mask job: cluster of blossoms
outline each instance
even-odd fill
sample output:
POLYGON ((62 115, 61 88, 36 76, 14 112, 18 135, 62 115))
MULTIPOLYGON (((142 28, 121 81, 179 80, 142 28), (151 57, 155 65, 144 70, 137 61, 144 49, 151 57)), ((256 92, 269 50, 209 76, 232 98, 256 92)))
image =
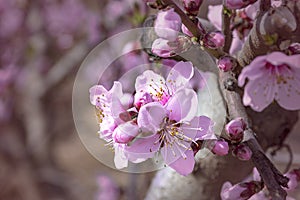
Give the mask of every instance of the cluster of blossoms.
POLYGON ((214 141, 211 149, 215 154, 224 155, 228 152, 228 144, 224 141, 219 142, 213 132, 213 123, 209 117, 197 115, 198 105, 198 101, 197 94, 192 87, 194 82, 201 82, 201 78, 200 72, 194 69, 192 63, 188 62, 178 62, 170 71, 166 79, 150 70, 148 70, 136 78, 134 95, 122 93, 122 86, 120 82, 115 82, 112 88, 108 91, 101 85, 95 85, 90 90, 90 101, 96 108, 100 129, 100 137, 108 142, 115 149, 115 164, 117 168, 127 167, 128 160, 135 163, 142 162, 149 158, 154 158, 159 152, 166 164, 182 175, 186 175, 192 172, 195 163, 194 156, 200 148, 201 141, 205 140, 214 141))
MULTIPOLYGON (((265 189, 264 185, 258 172, 256 168, 255 169, 254 167, 253 172, 251 179, 246 182, 239 183, 235 185, 233 185, 229 182, 225 182, 223 185, 221 192, 221 199, 224 200, 247 200, 245 199, 254 200, 271 200, 271 197, 268 196, 268 192, 265 189)), ((285 174, 284 175, 289 178, 288 187, 284 188, 288 193, 293 191, 298 187, 300 180, 300 169, 294 169, 285 174)), ((287 196, 286 199, 289 200, 295 200, 294 198, 287 196)))

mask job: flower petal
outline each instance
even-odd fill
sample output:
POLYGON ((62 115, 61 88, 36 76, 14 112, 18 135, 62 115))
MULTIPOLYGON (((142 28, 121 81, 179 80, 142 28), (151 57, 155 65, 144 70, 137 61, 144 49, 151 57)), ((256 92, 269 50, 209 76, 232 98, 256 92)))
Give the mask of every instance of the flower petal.
POLYGON ((268 106, 274 99, 277 88, 273 86, 277 83, 275 83, 275 77, 270 74, 265 74, 263 78, 260 78, 256 80, 252 80, 248 82, 245 88, 244 92, 243 101, 244 105, 250 105, 252 109, 258 112, 260 112, 268 106))
POLYGON ((281 82, 277 85, 278 89, 278 95, 274 96, 280 106, 288 110, 299 110, 300 108, 300 68, 297 69, 293 68, 290 70, 288 69, 284 72, 283 77, 284 78, 286 82, 281 82))
POLYGON ((171 147, 170 144, 161 149, 161 152, 166 164, 175 170, 180 174, 185 176, 189 174, 193 171, 195 162, 194 158, 194 154, 192 150, 186 150, 185 148, 178 146, 180 145, 175 144, 172 146, 171 147))
POLYGON ((137 77, 135 85, 135 88, 137 92, 141 92, 143 93, 145 92, 154 94, 155 93, 156 93, 155 89, 161 87, 165 85, 165 79, 161 76, 157 74, 151 70, 147 70, 141 75, 137 77))
POLYGON ((154 134, 155 134, 160 130, 160 126, 163 121, 163 119, 167 116, 167 112, 166 110, 160 103, 156 102, 151 102, 153 103, 149 103, 141 107, 137 120, 139 127, 145 128, 145 129, 150 131, 154 134))
POLYGON ((197 112, 197 108, 198 104, 197 95, 194 90, 185 88, 178 90, 172 97, 171 97, 166 105, 166 107, 169 112, 169 118, 178 122, 183 121, 188 121, 192 120, 195 116, 197 112))
POLYGON ((180 61, 182 62, 178 62, 171 70, 167 78, 166 85, 167 83, 168 88, 170 88, 173 92, 174 93, 176 89, 182 86, 186 86, 190 79, 193 77, 194 73, 193 64, 190 62, 186 62, 180 61))
POLYGON ((114 162, 117 169, 121 169, 127 167, 128 165, 128 160, 125 155, 124 152, 124 144, 115 144, 114 147, 115 154, 114 158, 114 162))
POLYGON ((183 134, 192 139, 195 141, 199 140, 216 139, 216 137, 214 134, 213 130, 214 122, 209 118, 205 116, 199 116, 201 117, 196 117, 192 119, 189 123, 185 123, 179 127, 183 130, 183 134))
POLYGON ((159 149, 160 145, 159 140, 160 135, 159 134, 155 134, 155 135, 145 138, 138 138, 138 137, 132 141, 133 142, 128 145, 126 145, 124 150, 127 157, 130 161, 134 162, 138 160, 145 160, 149 158, 152 158, 159 149))

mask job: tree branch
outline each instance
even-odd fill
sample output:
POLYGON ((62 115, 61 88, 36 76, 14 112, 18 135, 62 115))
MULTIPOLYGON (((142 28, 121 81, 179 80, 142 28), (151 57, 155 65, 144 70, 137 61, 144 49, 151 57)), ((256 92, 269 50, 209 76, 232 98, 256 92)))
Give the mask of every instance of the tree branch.
POLYGON ((232 34, 230 26, 230 20, 231 22, 229 10, 224 6, 224 2, 223 4, 222 15, 222 31, 225 37, 225 43, 223 49, 224 52, 229 53, 230 47, 231 47, 232 39, 232 34))
POLYGON ((228 113, 230 118, 232 119, 236 118, 241 117, 245 120, 249 129, 245 131, 244 143, 248 145, 251 150, 253 154, 251 159, 253 163, 258 170, 267 188, 268 189, 273 200, 284 200, 287 194, 285 190, 281 186, 287 187, 288 179, 281 174, 274 166, 271 162, 265 155, 261 147, 257 141, 255 137, 256 134, 251 130, 251 121, 246 112, 245 108, 242 103, 240 94, 235 90, 229 90, 225 88, 226 82, 230 81, 236 83, 236 79, 231 73, 227 73, 220 71, 219 76, 220 74, 220 83, 224 98, 227 103, 228 113))

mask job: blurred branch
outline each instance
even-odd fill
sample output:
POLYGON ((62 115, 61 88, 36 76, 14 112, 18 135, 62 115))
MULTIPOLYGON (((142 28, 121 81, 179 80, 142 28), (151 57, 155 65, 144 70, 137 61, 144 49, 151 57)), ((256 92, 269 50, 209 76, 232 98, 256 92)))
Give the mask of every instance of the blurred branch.
POLYGON ((80 64, 84 58, 87 54, 89 50, 87 43, 83 41, 77 44, 59 60, 58 61, 51 69, 47 74, 44 81, 44 90, 41 95, 42 96, 66 78, 74 68, 78 66, 79 62, 80 64))

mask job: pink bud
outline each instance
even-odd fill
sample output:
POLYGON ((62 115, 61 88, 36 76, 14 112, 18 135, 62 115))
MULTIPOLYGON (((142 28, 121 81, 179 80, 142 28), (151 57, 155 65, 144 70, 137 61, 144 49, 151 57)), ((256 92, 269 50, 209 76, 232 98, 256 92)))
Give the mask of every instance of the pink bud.
POLYGON ((250 148, 247 146, 243 144, 241 144, 237 146, 232 152, 232 154, 241 160, 245 161, 250 160, 252 156, 252 152, 250 148))
POLYGON ((223 34, 221 32, 217 31, 215 32, 211 32, 205 35, 204 38, 203 43, 204 41, 204 45, 210 48, 214 49, 219 48, 224 46, 225 38, 223 34))
POLYGON ((212 150, 213 153, 220 156, 223 156, 228 154, 229 148, 228 143, 226 141, 221 139, 222 140, 219 140, 215 141, 215 143, 212 150))
POLYGON ((183 5, 186 12, 191 15, 197 16, 199 9, 203 1, 204 0, 182 0, 183 5))
POLYGON ((242 141, 243 137, 243 133, 246 128, 246 124, 242 118, 237 118, 235 119, 230 121, 225 127, 226 132, 229 139, 235 142, 239 142, 242 141))
POLYGON ((152 52, 157 55, 164 58, 171 57, 188 50, 191 46, 191 42, 190 41, 187 37, 183 36, 178 36, 178 38, 174 41, 170 41, 160 38, 157 39, 153 42, 152 47, 152 52))
POLYGON ((131 121, 127 122, 126 122, 118 126, 114 131, 112 136, 114 141, 117 143, 125 144, 129 142, 135 138, 138 134, 139 133, 139 129, 137 125, 131 121))
POLYGON ((233 61, 231 57, 227 56, 220 58, 218 62, 218 68, 221 70, 225 72, 232 70, 234 67, 233 61))
POLYGON ((176 54, 175 51, 178 47, 179 46, 175 44, 177 43, 171 42, 170 41, 160 38, 159 38, 155 40, 152 45, 152 52, 157 55, 161 57, 166 58, 174 56, 176 54))
POLYGON ((239 9, 244 8, 251 4, 255 3, 258 0, 225 0, 225 4, 227 8, 232 9, 239 9))
POLYGON ((288 52, 289 50, 290 54, 295 55, 296 54, 300 54, 300 43, 295 43, 291 44, 288 48, 288 52))
POLYGON ((157 35, 162 38, 171 41, 175 41, 179 33, 181 26, 181 19, 179 15, 175 12, 173 8, 165 11, 160 11, 157 15, 154 28, 157 35))

